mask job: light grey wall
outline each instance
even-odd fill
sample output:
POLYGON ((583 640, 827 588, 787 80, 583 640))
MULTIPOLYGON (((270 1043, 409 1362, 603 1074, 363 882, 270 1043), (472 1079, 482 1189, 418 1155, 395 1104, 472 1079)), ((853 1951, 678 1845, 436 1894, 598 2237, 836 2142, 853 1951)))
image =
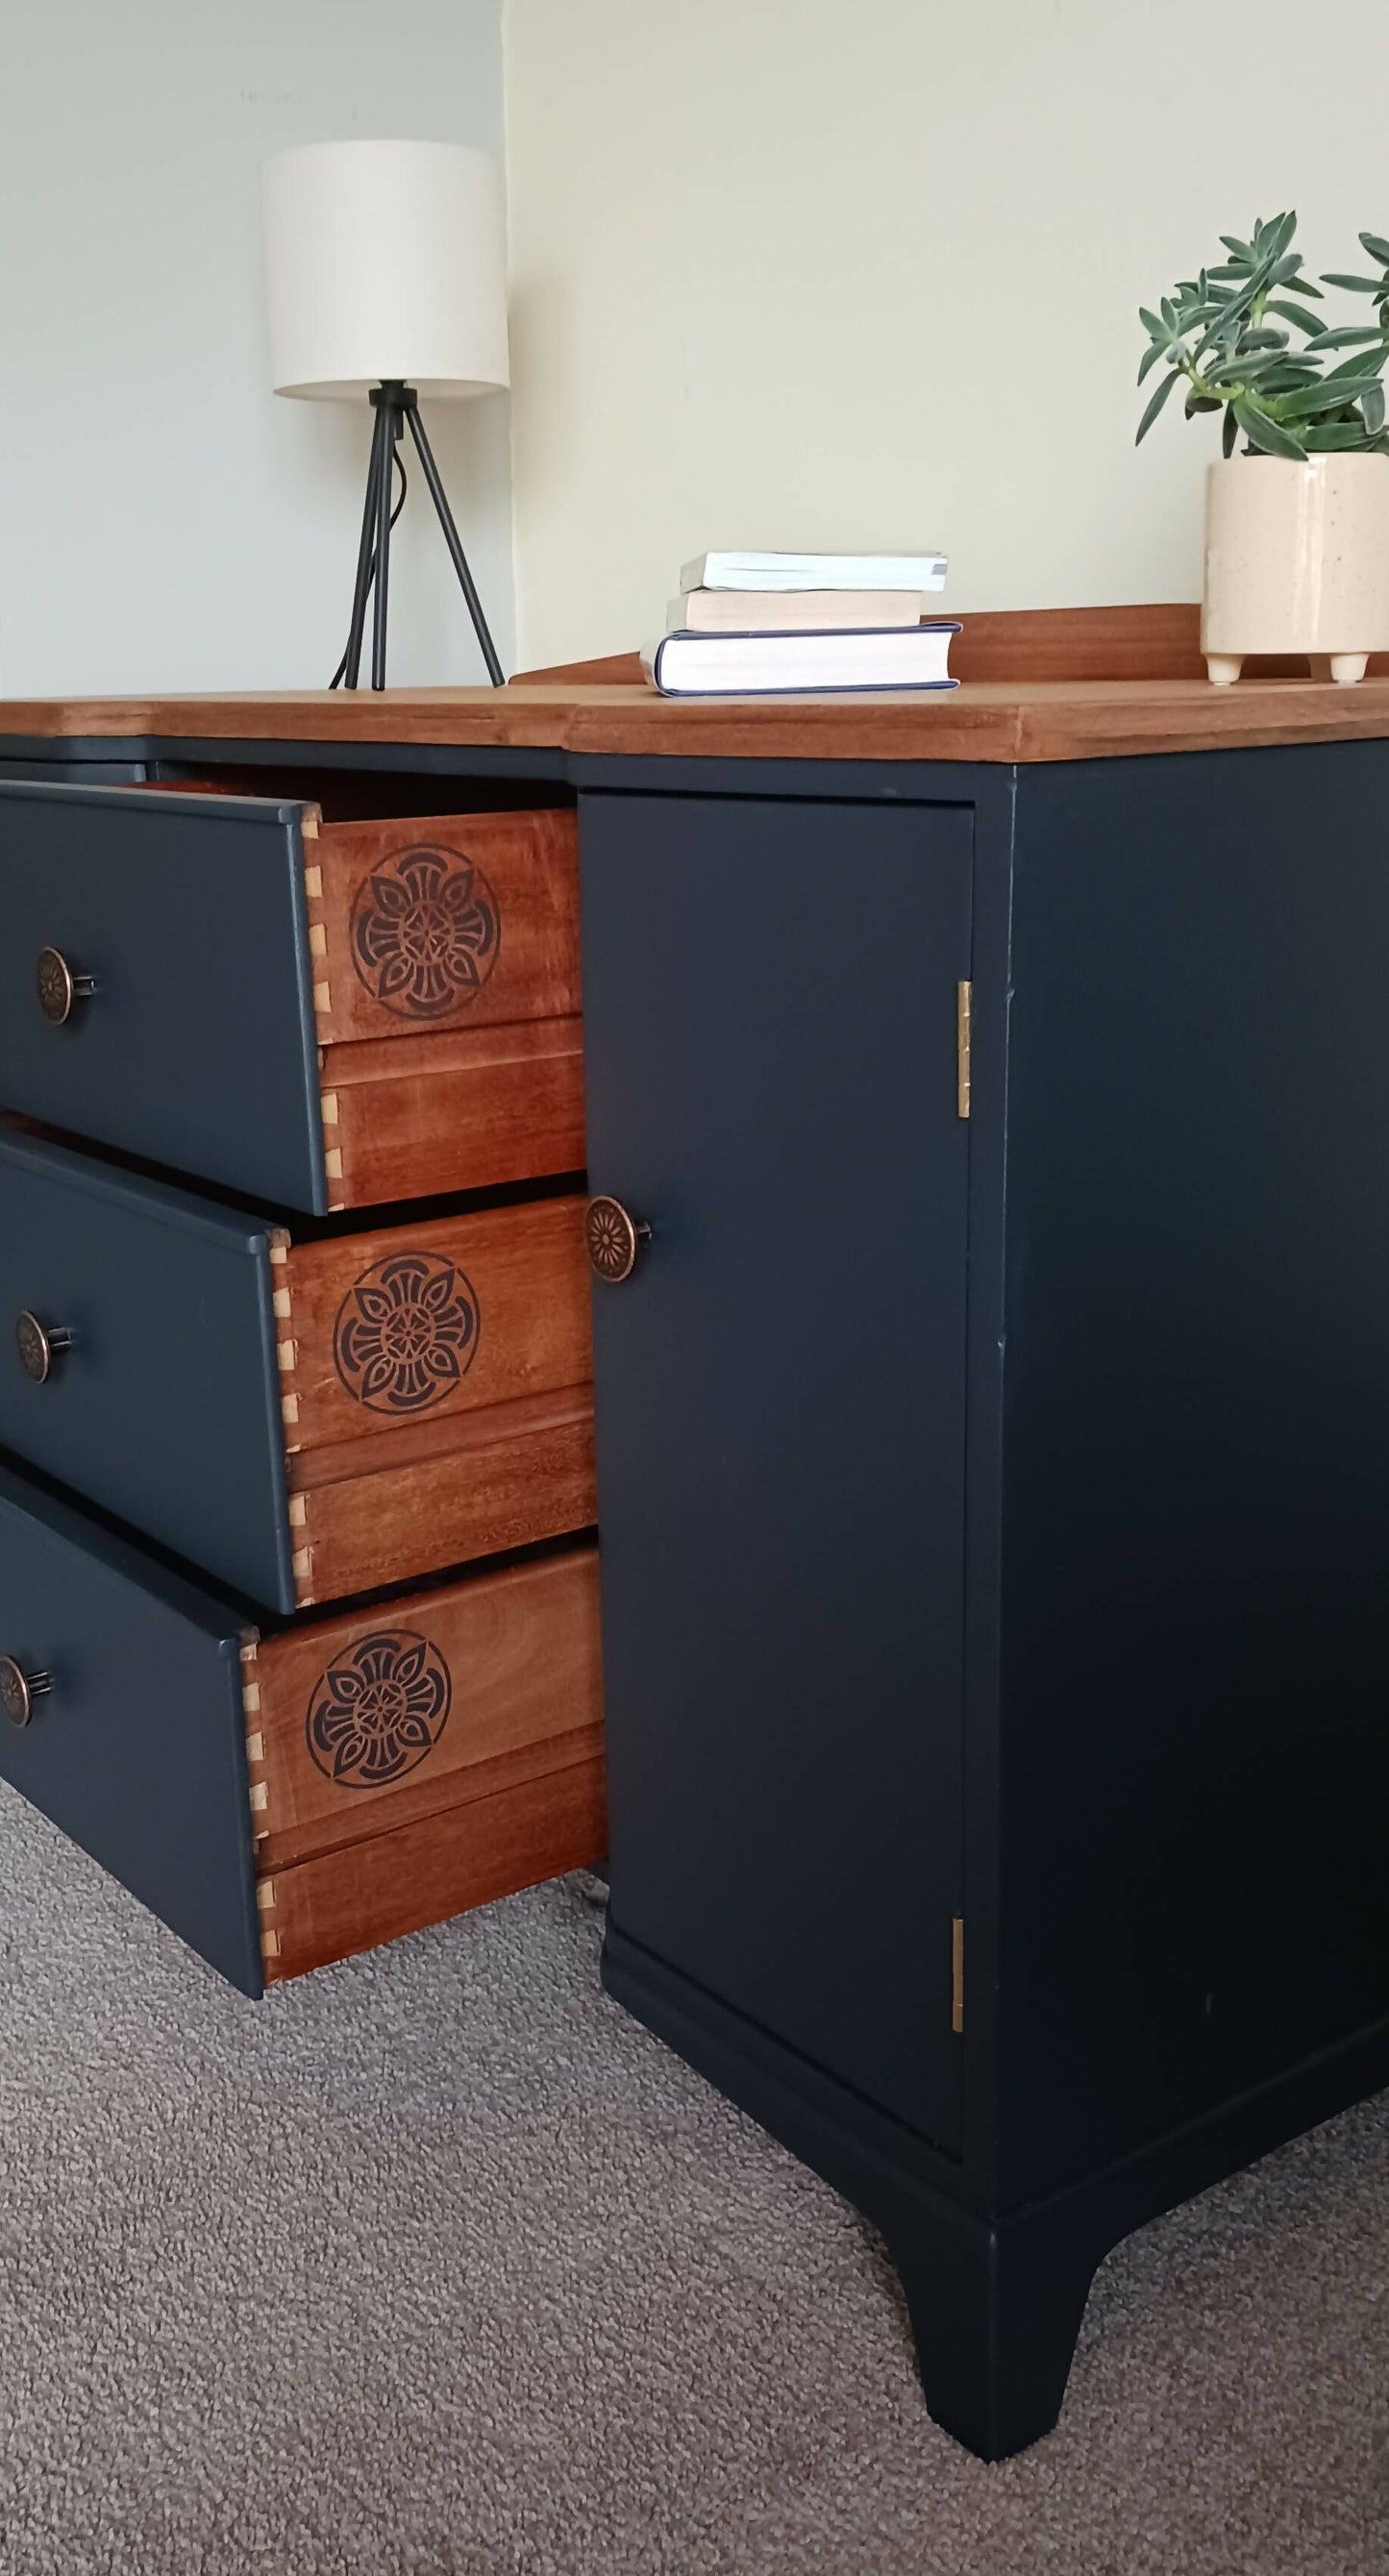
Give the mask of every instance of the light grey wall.
MULTIPOLYGON (((30 9, 10 0, 0 20, 0 686, 13 694, 324 685, 345 641, 370 434, 369 409, 278 400, 269 392, 260 258, 258 167, 267 154, 296 142, 370 135, 455 140, 502 151, 499 0, 246 0, 216 11, 189 0, 76 0, 30 9)), ((428 426, 504 661, 511 667, 513 624, 506 397, 434 407, 428 426)), ((439 682, 480 679, 482 665, 418 472, 392 549, 392 681, 439 682)))
POLYGON ((1348 0, 1325 22, 1293 0, 1264 0, 1258 11, 1194 0, 694 0, 506 0, 505 31, 512 278, 516 556, 521 656, 529 666, 632 647, 659 628, 682 561, 709 547, 944 547, 951 556, 948 611, 1198 597, 1204 464, 1219 453, 1219 421, 1183 423, 1174 404, 1135 454, 1142 304, 1222 256, 1217 237, 1295 204, 1311 269, 1356 269, 1359 226, 1389 234, 1385 125, 1389 26, 1384 0, 1348 0))

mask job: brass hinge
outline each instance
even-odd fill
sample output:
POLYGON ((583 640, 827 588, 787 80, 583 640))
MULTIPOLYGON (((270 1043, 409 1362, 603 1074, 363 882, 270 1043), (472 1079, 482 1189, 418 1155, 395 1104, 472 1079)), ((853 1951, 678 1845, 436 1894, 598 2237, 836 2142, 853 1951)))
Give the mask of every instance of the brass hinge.
POLYGON ((962 2033, 964 2024, 964 1919, 956 1916, 952 1921, 952 2000, 951 2021, 952 2033, 962 2033))
POLYGON ((959 1118, 966 1119, 970 1116, 971 1082, 972 986, 968 980, 957 983, 957 1109, 959 1118))

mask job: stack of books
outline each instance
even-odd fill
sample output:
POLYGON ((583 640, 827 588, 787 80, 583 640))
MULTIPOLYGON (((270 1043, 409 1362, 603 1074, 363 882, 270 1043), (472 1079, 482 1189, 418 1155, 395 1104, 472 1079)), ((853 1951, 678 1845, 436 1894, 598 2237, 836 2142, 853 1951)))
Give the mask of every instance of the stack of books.
POLYGON ((681 570, 681 598, 670 606, 665 636, 642 649, 643 668, 659 691, 678 696, 952 688, 947 666, 950 637, 960 629, 950 621, 922 622, 927 594, 943 589, 948 564, 941 554, 860 555, 723 552, 701 555, 681 570))

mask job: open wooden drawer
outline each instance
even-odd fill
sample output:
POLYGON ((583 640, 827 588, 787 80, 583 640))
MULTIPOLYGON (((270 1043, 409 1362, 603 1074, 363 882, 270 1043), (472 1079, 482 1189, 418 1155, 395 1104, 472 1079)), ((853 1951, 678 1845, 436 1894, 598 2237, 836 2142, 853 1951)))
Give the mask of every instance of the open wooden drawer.
POLYGON ((267 1981, 291 1976, 595 1859, 605 1851, 596 1549, 584 1544, 379 1606, 301 1625, 242 1647, 243 1692, 262 1953, 267 1981))
POLYGON ((239 1610, 36 1483, 0 1467, 0 1773, 246 1993, 600 1858, 605 1848, 596 1550, 583 1542, 337 1614, 257 1631, 239 1610))
POLYGON ((589 1526, 595 1521, 589 1285, 581 1199, 568 1193, 414 1214, 372 1231, 278 1223, 40 1138, 0 1129, 0 1444, 249 1597, 285 1613, 589 1526))
POLYGON ((321 1213, 576 1171, 584 1164, 575 820, 567 808, 325 820, 317 802, 285 792, 247 797, 210 780, 200 790, 0 783, 0 1101, 39 1121, 282 1205, 321 1213))

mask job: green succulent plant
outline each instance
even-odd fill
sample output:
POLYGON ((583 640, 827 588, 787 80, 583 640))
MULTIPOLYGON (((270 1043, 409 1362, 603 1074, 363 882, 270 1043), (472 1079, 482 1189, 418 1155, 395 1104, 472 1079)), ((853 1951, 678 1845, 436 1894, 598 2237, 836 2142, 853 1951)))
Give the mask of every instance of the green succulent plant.
POLYGON ((1324 273, 1320 284, 1374 299, 1375 326, 1331 326, 1316 316, 1322 288, 1301 275, 1302 257, 1291 248, 1298 217, 1291 212, 1255 224, 1250 241, 1222 235, 1228 259, 1178 284, 1156 313, 1139 308, 1150 341, 1137 372, 1140 385, 1159 363, 1167 370, 1140 419, 1136 443, 1144 438, 1179 381, 1186 384, 1185 416, 1223 410, 1222 447, 1227 458, 1243 433, 1246 453, 1296 459, 1330 451, 1389 452, 1381 374, 1389 351, 1389 239, 1366 231, 1358 236, 1379 276, 1324 273))

